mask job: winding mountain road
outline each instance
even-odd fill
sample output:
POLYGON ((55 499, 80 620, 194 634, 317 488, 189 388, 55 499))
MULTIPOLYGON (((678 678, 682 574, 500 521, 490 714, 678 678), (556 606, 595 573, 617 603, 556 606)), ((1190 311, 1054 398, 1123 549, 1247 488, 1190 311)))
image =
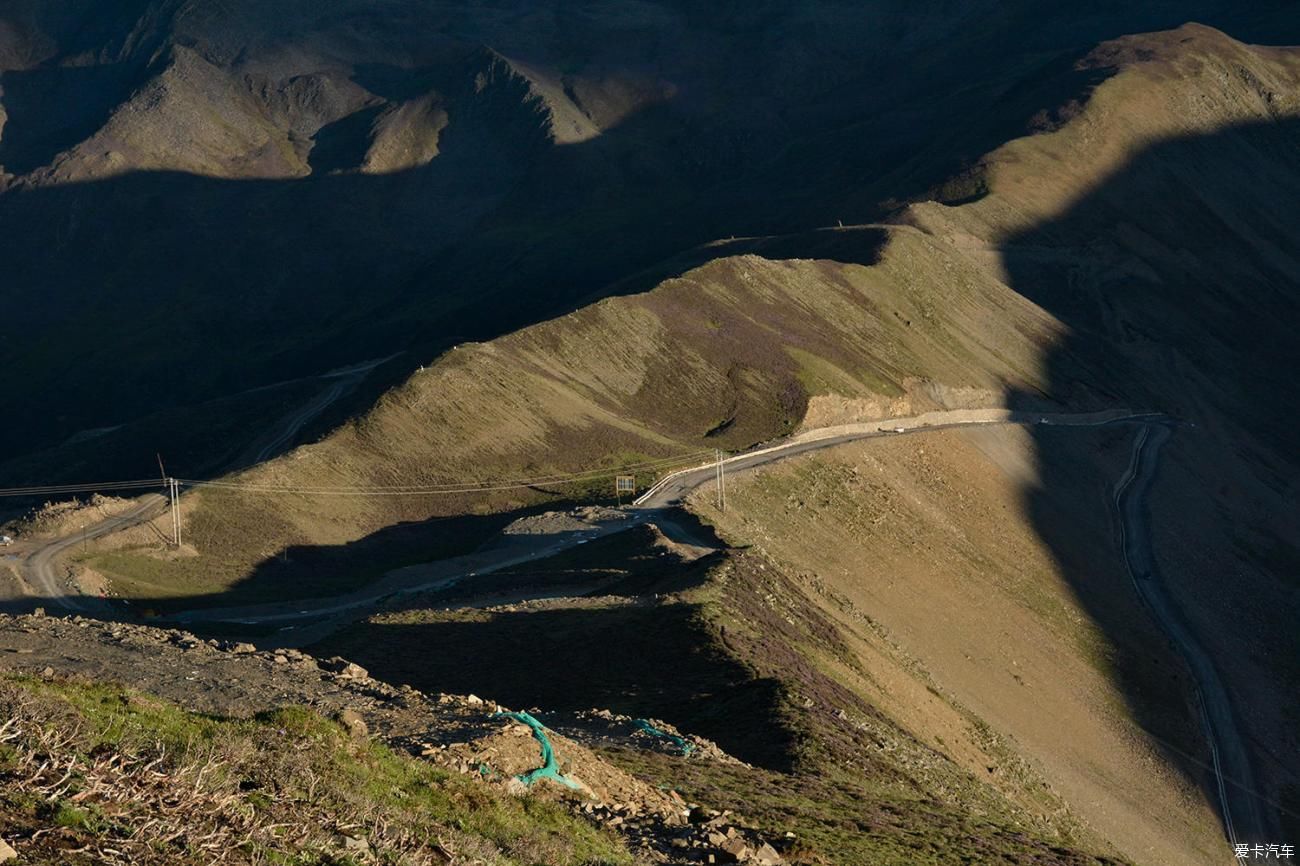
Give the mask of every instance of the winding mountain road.
MULTIPOLYGON (((626 519, 606 521, 588 531, 534 537, 529 541, 418 566, 410 566, 392 571, 367 588, 346 595, 188 612, 181 617, 182 622, 214 621, 252 625, 283 623, 296 625, 324 617, 356 616, 400 596, 443 589, 470 578, 549 556, 597 537, 623 531, 650 520, 681 503, 693 491, 713 481, 716 462, 668 474, 626 509, 626 519)), ((1009 425, 1052 424, 1064 427, 1093 427, 1165 417, 1150 413, 1136 414, 1119 411, 1050 414, 1019 412, 1002 409, 936 411, 912 417, 837 426, 807 431, 787 440, 723 459, 727 472, 743 471, 801 454, 863 439, 911 434, 976 425, 1009 425)))
MULTIPOLYGON (((375 583, 355 593, 282 602, 190 611, 178 618, 184 622, 219 622, 251 625, 298 624, 308 620, 362 615, 397 596, 443 589, 467 578, 504 569, 537 558, 549 556, 602 535, 625 531, 681 504, 691 492, 713 481, 716 461, 666 475, 627 509, 627 519, 605 522, 588 531, 536 537, 527 548, 514 545, 390 572, 375 583)), ((910 417, 834 426, 806 431, 792 438, 725 458, 722 462, 727 472, 743 471, 805 453, 864 439, 911 434, 976 425, 1017 425, 1048 424, 1066 427, 1096 427, 1110 424, 1156 420, 1165 416, 1111 411, 1088 413, 1031 413, 1003 409, 941 410, 910 417)), ((50 542, 29 554, 24 567, 33 582, 49 601, 83 612, 91 600, 70 594, 58 581, 56 558, 82 540, 82 532, 50 542)), ((85 538, 98 537, 143 521, 149 512, 166 504, 162 496, 149 495, 127 512, 86 528, 85 538)), ((300 413, 285 419, 287 427, 295 426, 300 413)))
MULTIPOLYGON (((726 472, 745 470, 804 453, 866 439, 964 427, 974 425, 1026 425, 1041 424, 1068 427, 1095 427, 1118 423, 1159 419, 1164 416, 1153 413, 1129 413, 1117 410, 1089 413, 1040 413, 998 409, 937 410, 915 416, 833 426, 807 431, 782 442, 762 447, 724 459, 722 464, 726 472)), ((646 509, 663 509, 681 504, 690 493, 713 480, 717 462, 711 462, 667 475, 637 499, 633 505, 646 509)))
MULTIPOLYGON (((1237 727, 1228 693, 1213 663, 1169 599, 1151 550, 1144 500, 1154 478, 1160 448, 1169 437, 1174 420, 1157 413, 1033 413, 1000 409, 938 411, 916 416, 817 429, 722 460, 726 472, 744 471, 801 454, 865 439, 912 434, 977 425, 1051 425, 1065 427, 1098 427, 1125 423, 1139 426, 1130 465, 1112 490, 1118 514, 1123 557, 1137 594, 1153 619, 1182 655, 1195 681, 1205 734, 1210 748, 1226 834, 1230 842, 1265 840, 1273 828, 1254 797, 1250 762, 1237 727)), ((540 537, 421 566, 396 569, 365 589, 342 596, 302 599, 298 601, 192 611, 177 618, 182 622, 218 622, 257 626, 280 624, 283 630, 295 630, 292 644, 315 639, 400 596, 446 588, 467 579, 549 556, 600 536, 626 531, 681 505, 692 492, 715 481, 717 461, 669 473, 637 499, 621 519, 604 521, 587 530, 540 537)), ((46 597, 80 613, 106 603, 70 594, 59 582, 57 558, 84 538, 96 538, 149 519, 167 503, 162 496, 150 493, 126 511, 32 551, 22 564, 30 580, 46 597)), ((283 434, 271 441, 276 445, 293 437, 303 416, 312 416, 343 392, 347 377, 289 420, 283 434)))
MULTIPOLYGON (((167 505, 167 498, 158 494, 149 494, 139 498, 125 511, 84 527, 76 533, 49 541, 33 549, 21 560, 20 567, 24 578, 48 605, 57 605, 79 613, 108 612, 107 603, 99 599, 72 592, 60 578, 59 557, 79 543, 137 525, 152 519, 167 505)), ((264 462, 289 447, 302 428, 342 396, 354 388, 375 368, 397 356, 396 354, 319 374, 315 379, 332 380, 326 389, 273 424, 262 439, 252 445, 252 462, 264 462)))
MULTIPOLYGON (((936 411, 922 415, 816 429, 721 460, 726 472, 744 471, 801 454, 865 439, 912 434, 977 425, 1049 425, 1081 428, 1133 423, 1139 427, 1130 464, 1113 489, 1124 560, 1136 592, 1156 624, 1180 652, 1193 677, 1216 780, 1226 835, 1231 843, 1266 840, 1275 828, 1254 797, 1250 762, 1236 723, 1229 695, 1213 663, 1167 595, 1151 550, 1144 500, 1155 474, 1160 450, 1176 421, 1162 414, 1115 411, 1092 413, 1035 413, 998 409, 936 411)), ((600 536, 621 532, 651 521, 683 503, 692 492, 715 481, 717 461, 667 474, 633 503, 620 519, 603 521, 586 530, 538 537, 442 561, 394 570, 367 588, 345 595, 267 604, 197 610, 177 617, 180 622, 218 622, 257 626, 281 624, 282 630, 296 632, 274 640, 275 644, 313 640, 399 597, 442 589, 474 577, 550 556, 600 536)), ((84 538, 100 537, 150 518, 167 503, 162 496, 150 493, 126 511, 36 549, 25 558, 23 568, 33 585, 50 600, 78 612, 90 612, 106 602, 70 594, 59 582, 57 558, 84 538)), ((286 421, 283 430, 265 446, 271 451, 291 440, 303 424, 346 390, 352 376, 343 375, 338 383, 286 421)))
POLYGON ((1270 816, 1260 811, 1250 761, 1237 725, 1228 692, 1209 654, 1205 651, 1167 593, 1167 587, 1152 552, 1144 500, 1156 474, 1160 449, 1172 433, 1169 424, 1153 423, 1139 427, 1129 466, 1114 487, 1113 498, 1118 514, 1122 552, 1131 581, 1149 615, 1177 649, 1193 677, 1203 730, 1210 750, 1224 828, 1229 842, 1235 846, 1238 842, 1265 843, 1278 838, 1270 816))
POLYGON ((46 603, 57 604, 74 611, 84 613, 107 609, 106 603, 98 599, 71 592, 61 581, 59 557, 78 544, 90 539, 108 535, 152 519, 166 507, 168 500, 160 494, 147 494, 135 500, 127 510, 88 525, 74 534, 52 540, 30 551, 20 563, 27 582, 41 594, 46 603))
POLYGON ((333 380, 329 386, 306 403, 278 421, 260 440, 253 443, 248 453, 252 459, 243 462, 259 463, 267 461, 289 448, 303 428, 341 397, 356 387, 372 370, 395 357, 395 354, 322 374, 314 378, 333 380))

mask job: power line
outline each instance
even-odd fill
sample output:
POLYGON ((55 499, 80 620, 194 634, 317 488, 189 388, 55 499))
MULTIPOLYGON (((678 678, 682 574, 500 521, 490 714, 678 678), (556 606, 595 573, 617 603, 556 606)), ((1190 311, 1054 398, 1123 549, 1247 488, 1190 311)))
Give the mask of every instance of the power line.
POLYGON ((134 490, 161 487, 166 485, 157 479, 110 482, 88 484, 49 485, 26 487, 0 488, 0 496, 15 497, 49 495, 118 490, 134 490))
POLYGON ((667 458, 581 472, 512 479, 486 479, 474 482, 457 482, 427 485, 360 485, 314 486, 264 484, 235 481, 209 481, 178 478, 181 484, 192 487, 225 489, 256 493, 334 496, 396 496, 454 494, 508 490, 539 486, 598 480, 637 470, 652 471, 689 461, 709 452, 698 451, 667 458))
POLYGON ((169 498, 179 494, 180 487, 225 489, 253 493, 337 496, 382 496, 443 495, 498 491, 540 486, 599 480, 632 471, 655 471, 688 461, 710 452, 696 451, 675 456, 567 474, 558 473, 525 478, 489 479, 426 485, 360 485, 319 486, 262 484, 237 481, 163 478, 87 483, 0 488, 0 497, 33 497, 116 491, 136 491, 164 487, 169 498))
MULTIPOLYGON (((386 490, 457 488, 481 484, 529 484, 569 480, 586 477, 602 477, 611 472, 624 472, 641 468, 654 468, 681 462, 711 452, 700 450, 670 457, 610 467, 605 467, 574 473, 558 473, 547 475, 510 479, 487 479, 477 482, 450 482, 443 484, 421 485, 364 485, 365 489, 386 490)), ((359 485, 334 487, 305 487, 301 489, 320 490, 358 489, 359 485)), ((218 482, 222 483, 238 483, 236 482, 218 482)))

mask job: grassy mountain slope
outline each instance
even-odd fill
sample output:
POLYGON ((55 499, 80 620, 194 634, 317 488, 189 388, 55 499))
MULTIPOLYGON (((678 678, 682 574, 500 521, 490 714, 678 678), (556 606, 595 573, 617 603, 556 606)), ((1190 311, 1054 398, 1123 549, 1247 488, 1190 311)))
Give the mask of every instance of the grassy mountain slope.
POLYGON ((727 550, 684 563, 659 533, 646 529, 634 540, 614 537, 497 577, 503 594, 545 578, 562 583, 590 583, 594 567, 615 575, 588 597, 460 610, 440 610, 453 596, 416 600, 356 625, 312 648, 320 654, 345 653, 394 681, 423 687, 488 689, 510 701, 560 712, 605 704, 618 713, 659 718, 708 737, 752 766, 674 759, 617 747, 604 749, 604 757, 657 784, 673 784, 693 799, 720 806, 734 803, 767 834, 794 831, 799 842, 793 862, 863 864, 991 862, 1115 863, 1113 846, 1088 830, 1005 739, 928 684, 915 661, 889 643, 880 630, 806 596, 809 582, 757 548, 727 550))
POLYGON ((0 701, 6 719, 0 749, 0 814, 24 864, 165 864, 207 862, 295 864, 442 863, 459 856, 485 863, 629 863, 630 858, 621 843, 552 803, 509 796, 348 734, 342 727, 302 707, 289 707, 250 719, 232 719, 191 712, 163 700, 110 685, 9 677, 0 682, 0 701))
POLYGON ((940 694, 987 724, 1042 781, 1039 813, 1067 808, 1088 828, 1137 863, 1218 863, 1225 852, 1213 799, 1198 786, 1211 759, 1203 744, 1187 675, 1132 593, 1110 530, 1108 483, 1124 470, 1131 433, 1060 433, 1056 449, 1070 457, 1074 476, 1044 492, 1057 522, 1072 527, 1070 548, 1048 546, 1027 512, 1025 490, 1036 486, 1035 439, 1023 431, 947 432, 846 446, 821 456, 799 458, 733 482, 728 512, 720 515, 703 496, 694 504, 733 544, 760 548, 790 573, 804 576, 794 593, 842 628, 865 669, 846 668, 840 677, 876 706, 893 713, 921 740, 1014 797, 1018 765, 971 748, 980 739, 934 710, 940 694), (930 695, 899 674, 880 674, 875 631, 916 661, 930 695), (1096 615, 1098 603, 1109 608, 1105 620, 1096 615))
MULTIPOLYGON (((1057 403, 1082 408, 1120 404, 1171 412, 1197 424, 1174 437, 1150 499, 1156 552, 1180 607, 1222 668, 1252 748, 1262 801, 1294 812, 1294 659, 1292 563, 1297 549, 1295 437, 1278 407, 1295 403, 1293 319, 1297 284, 1294 151, 1298 63, 1294 51, 1248 48, 1201 26, 1104 45, 1086 62, 1116 69, 1085 103, 1045 113, 1044 132, 994 151, 968 179, 980 194, 962 205, 921 204, 908 209, 897 227, 838 232, 825 260, 772 261, 792 248, 770 240, 687 273, 647 294, 610 300, 496 341, 458 348, 384 398, 367 417, 244 477, 274 484, 393 483, 531 476, 710 446, 741 447, 797 426, 966 402, 1057 403)), ((932 460, 897 452, 876 467, 863 454, 754 482, 755 513, 737 508, 734 540, 765 533, 784 568, 812 575, 886 625, 932 673, 939 688, 1018 744, 1024 755, 1093 828, 1137 859, 1164 862, 1212 857, 1217 843, 1197 761, 1203 746, 1185 712, 1185 682, 1119 585, 1097 592, 1117 575, 1104 504, 1118 456, 1115 443, 1095 442, 1095 452, 1036 431, 1029 442, 979 447, 955 438, 932 460), (987 616, 935 632, 934 598, 952 596, 951 609, 1016 621, 1014 634, 982 633, 987 616), (1077 751, 1059 751, 1060 732, 1016 695, 1033 687, 1073 721, 1077 751), (875 496, 891 504, 880 518, 903 528, 885 537, 860 522, 875 496), (975 665, 950 638, 964 633, 994 661, 975 665), (1024 644, 1028 676, 1009 665, 1027 631, 1042 637, 1024 644), (850 469, 889 472, 865 491, 850 469), (864 574, 860 562, 887 554, 890 566, 864 574), (865 533, 872 546, 857 549, 845 540, 865 533), (1129 807, 1112 813, 1116 789, 1129 807), (791 500, 815 503, 802 517, 791 500), (979 580, 991 589, 969 599, 979 580)), ((196 495, 186 507, 200 555, 186 566, 197 591, 220 591, 287 543, 346 544, 394 521, 522 508, 547 497, 532 491, 420 501, 196 495), (234 533, 276 540, 229 553, 234 533)), ((920 739, 937 747, 931 712, 894 706, 920 739)), ((955 762, 965 747, 943 748, 955 762)))
MULTIPOLYGON (((294 487, 529 478, 715 447, 738 448, 808 426, 955 404, 1158 408, 1195 423, 1174 436, 1149 499, 1156 554, 1181 610, 1222 668, 1254 759, 1259 795, 1286 823, 1296 810, 1295 660, 1296 442, 1286 410, 1297 398, 1294 376, 1300 176, 1295 171, 1300 63, 1294 50, 1247 47, 1199 25, 1102 45, 1083 65, 1103 78, 1086 102, 1044 106, 1038 133, 995 150, 933 202, 908 207, 896 224, 719 243, 712 260, 641 294, 610 299, 493 341, 456 347, 329 436, 231 480, 294 487)), ((738 485, 731 513, 715 517, 728 540, 766 549, 728 556, 694 597, 610 612, 432 615, 372 623, 343 638, 399 664, 395 647, 449 648, 465 633, 517 662, 511 634, 641 635, 619 651, 686 673, 687 693, 624 695, 628 711, 656 713, 731 745, 775 774, 760 807, 770 815, 798 814, 826 851, 857 842, 861 856, 908 857, 905 843, 933 826, 957 827, 954 846, 987 837, 1018 856, 1017 820, 1040 853, 1043 838, 1095 850, 1108 843, 1138 863, 1213 862, 1221 849, 1185 678, 1122 583, 1106 504, 1124 444, 1039 430, 1008 438, 944 435, 932 445, 911 440, 804 459, 738 485), (716 691, 757 721, 751 730, 691 699, 716 691), (863 801, 878 812, 849 828, 845 815, 863 801), (970 826, 981 811, 996 827, 970 826)), ((146 534, 121 536, 91 562, 129 593, 182 606, 300 594, 354 585, 391 566, 466 549, 521 509, 597 491, 538 486, 457 496, 363 498, 200 491, 186 498, 189 551, 156 557, 146 534)), ((523 665, 501 682, 541 699, 572 679, 581 657, 539 680, 523 665)), ((418 662, 428 676, 453 677, 464 664, 450 651, 418 662)), ((745 785, 724 773, 699 780, 704 791, 745 785)), ((590 645, 557 642, 553 651, 591 656, 590 645)))
MULTIPOLYGON (((1148 262, 1132 255, 1144 233, 1183 227, 1172 214, 1188 202, 1180 190, 1150 197, 1129 219, 1079 228, 1086 248, 1064 246, 1064 236, 1024 234, 1106 179, 1122 159, 1163 138, 1245 120, 1286 116, 1295 60, 1287 52, 1246 48, 1202 28, 1106 47, 1088 62, 1123 67, 1059 130, 1010 143, 987 159, 979 180, 990 192, 959 208, 926 203, 907 210, 903 225, 826 232, 735 244, 758 255, 721 257, 643 295, 612 299, 495 341, 458 347, 381 399, 371 412, 318 443, 240 477, 250 483, 295 486, 438 483, 571 472, 709 447, 737 448, 782 434, 800 423, 820 424, 936 406, 1047 400, 1088 408, 1122 402, 1183 412, 1207 400, 1215 414, 1261 419, 1280 364, 1256 363, 1259 390, 1188 388, 1176 364, 1190 364, 1212 376, 1238 363, 1219 331, 1218 311, 1194 319, 1175 291, 1152 295, 1092 288, 1109 305, 1129 305, 1100 325, 1122 330, 1124 355, 1106 352, 1106 336, 1094 322, 1072 317, 1080 298, 1063 290, 1093 273, 1124 284, 1130 277, 1173 287, 1187 272, 1174 252, 1148 262), (1150 363, 1131 336, 1137 330, 1175 338, 1183 360, 1150 363), (774 261, 805 252, 820 258, 774 261)), ((233 564, 221 573, 234 577, 289 545, 340 545, 394 523, 450 514, 507 510, 549 499, 541 490, 409 499, 269 498, 202 492, 191 501, 191 537, 201 553, 233 564)), ((1286 320, 1285 254, 1279 250, 1240 292, 1263 292, 1235 305, 1246 317, 1269 297, 1264 327, 1286 320)), ((1218 222, 1211 227, 1256 248, 1261 242, 1240 234, 1251 222, 1218 222)), ((1265 359, 1285 358, 1286 336, 1268 331, 1265 359)), ((1287 127, 1276 122, 1258 132, 1284 145, 1287 127)), ((1206 244, 1200 262, 1223 271, 1224 261, 1206 244)), ((1285 188, 1290 175, 1280 170, 1259 192, 1285 188)))
MULTIPOLYGON (((202 404, 259 385, 406 350, 408 369, 467 339, 488 339, 581 304, 652 267, 717 238, 865 222, 937 185, 948 173, 1026 129, 1039 111, 1087 90, 1099 76, 1071 71, 1072 62, 1098 40, 1199 18, 1250 38, 1287 39, 1297 25, 1282 1, 1249 5, 1208 0, 1077 8, 967 0, 937 11, 902 2, 721 5, 705 9, 666 0, 598 9, 559 4, 449 5, 393 0, 380 7, 354 0, 283 4, 142 0, 105 11, 85 2, 22 3, 0 12, 1 137, 7 338, 0 346, 9 399, 29 420, 0 432, 4 460, 48 448, 78 433, 202 404)), ((212 466, 217 445, 146 426, 119 434, 120 461, 95 475, 151 472, 154 452, 171 451, 182 475, 212 466)), ((0 465, 13 482, 63 480, 66 462, 49 453, 36 465, 0 465)))
MULTIPOLYGON (((753 255, 712 262, 645 295, 610 300, 486 344, 462 345, 382 398, 373 410, 318 443, 237 476, 237 483, 288 487, 391 486, 537 477, 619 465, 717 447, 737 449, 790 432, 803 421, 810 397, 835 393, 841 402, 816 412, 843 418, 946 405, 995 405, 1008 382, 1032 390, 1045 384, 1036 357, 1054 338, 1050 320, 988 276, 919 232, 890 229, 881 264, 869 267, 827 261, 773 261, 753 255), (933 287, 932 277, 941 274, 957 286, 945 301, 933 287)), ((566 486, 540 486, 499 492, 411 497, 353 497, 249 494, 228 490, 202 490, 187 502, 188 535, 200 557, 178 561, 181 568, 206 572, 213 593, 272 562, 285 546, 343 546, 390 525, 442 516, 515 510, 581 492, 566 486)), ((870 252, 880 230, 845 230, 837 243, 850 252, 870 252)), ((369 568, 382 568, 385 552, 378 550, 369 568)))

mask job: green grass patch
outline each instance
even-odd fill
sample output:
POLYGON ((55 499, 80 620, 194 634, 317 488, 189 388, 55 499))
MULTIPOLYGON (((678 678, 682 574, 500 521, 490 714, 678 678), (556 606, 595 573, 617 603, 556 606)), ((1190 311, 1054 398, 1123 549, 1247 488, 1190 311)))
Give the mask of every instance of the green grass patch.
POLYGON ((900 397, 905 393, 901 386, 865 366, 851 373, 824 358, 794 346, 787 346, 786 350, 796 363, 798 379, 809 394, 836 394, 848 397, 864 397, 878 395, 889 397, 900 397))
MULTIPOLYGON (((271 843, 275 836, 259 837, 266 861, 289 863, 341 863, 339 859, 320 859, 315 845, 292 842, 330 836, 329 826, 348 826, 370 838, 380 863, 398 863, 396 850, 385 850, 386 840, 444 841, 448 846, 495 864, 625 864, 632 860, 616 838, 573 816, 558 803, 532 798, 517 798, 394 752, 378 742, 353 740, 340 726, 303 707, 287 707, 243 720, 192 713, 173 704, 115 686, 11 677, 0 681, 0 707, 21 715, 26 728, 38 724, 73 733, 74 740, 64 747, 86 763, 109 754, 152 760, 150 772, 164 773, 158 785, 197 786, 232 813, 195 816, 195 822, 237 823, 236 811, 252 810, 270 824, 287 824, 282 843, 271 843)), ((169 822, 169 814, 114 805, 110 820, 94 797, 73 800, 81 787, 76 783, 50 808, 35 813, 13 786, 4 784, 4 765, 0 764, 0 814, 26 814, 28 826, 58 827, 77 835, 127 842, 134 827, 151 818, 169 822)))

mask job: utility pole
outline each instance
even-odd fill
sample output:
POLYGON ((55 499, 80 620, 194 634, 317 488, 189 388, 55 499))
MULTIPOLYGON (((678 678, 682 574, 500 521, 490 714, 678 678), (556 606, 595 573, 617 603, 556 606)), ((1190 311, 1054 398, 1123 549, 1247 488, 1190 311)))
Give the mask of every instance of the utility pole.
POLYGON ((166 473, 164 463, 160 453, 157 453, 157 459, 163 483, 167 491, 169 506, 172 518, 173 534, 173 545, 179 549, 180 543, 180 535, 179 518, 177 508, 177 489, 175 479, 168 477, 166 473))
POLYGON ((725 511, 725 470, 722 450, 716 449, 716 461, 715 475, 717 499, 717 506, 720 511, 725 511))
POLYGON ((179 512, 179 484, 177 480, 169 477, 168 482, 169 499, 173 526, 173 542, 175 547, 179 548, 181 544, 181 524, 179 512))

